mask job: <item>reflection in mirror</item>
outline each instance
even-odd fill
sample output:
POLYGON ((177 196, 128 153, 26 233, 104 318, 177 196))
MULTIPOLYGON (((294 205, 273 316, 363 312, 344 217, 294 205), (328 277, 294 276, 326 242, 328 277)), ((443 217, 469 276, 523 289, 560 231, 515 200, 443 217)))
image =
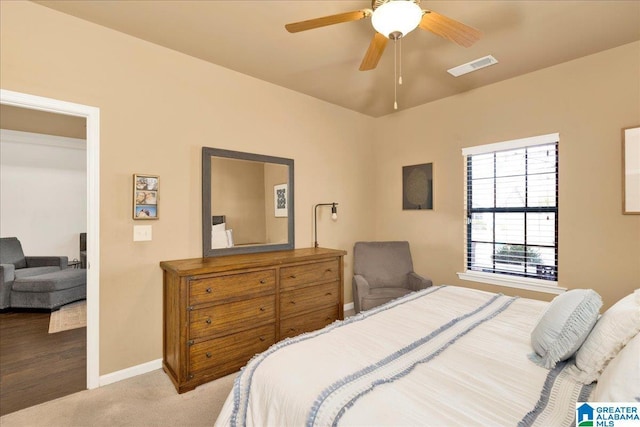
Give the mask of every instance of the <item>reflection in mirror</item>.
POLYGON ((293 160, 275 157, 203 147, 203 257, 239 253, 261 252, 294 248, 293 188, 293 160))

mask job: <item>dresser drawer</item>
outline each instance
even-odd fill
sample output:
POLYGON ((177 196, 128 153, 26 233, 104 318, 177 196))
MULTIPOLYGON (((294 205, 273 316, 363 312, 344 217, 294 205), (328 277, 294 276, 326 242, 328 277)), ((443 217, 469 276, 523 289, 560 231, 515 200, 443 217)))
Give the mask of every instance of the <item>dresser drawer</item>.
POLYGON ((275 310, 276 299, 274 294, 266 296, 198 309, 190 312, 190 330, 189 335, 190 339, 196 339, 208 336, 218 335, 223 333, 227 334, 246 329, 251 329, 254 325, 258 325, 275 322, 275 310))
POLYGON ((206 370, 214 371, 223 375, 237 370, 246 364, 251 357, 265 350, 275 342, 275 324, 265 326, 229 335, 219 338, 206 341, 192 345, 189 350, 190 361, 189 366, 189 373, 193 373, 206 370))
POLYGON ((281 292, 280 301, 280 318, 294 316, 306 312, 315 310, 319 308, 339 304, 339 296, 340 282, 333 282, 310 287, 304 287, 288 291, 281 292))
POLYGON ((190 305, 220 301, 232 298, 246 298, 249 296, 265 292, 275 291, 275 270, 270 269, 260 271, 227 275, 201 279, 197 278, 190 280, 189 294, 189 301, 190 305))
POLYGON ((282 268, 280 274, 280 283, 282 288, 291 287, 295 287, 302 284, 331 281, 339 280, 340 275, 339 268, 339 263, 337 259, 333 259, 328 261, 313 263, 282 268))
POLYGON ((311 313, 282 320, 280 324, 280 331, 279 338, 282 339, 295 336, 305 332, 308 332, 320 329, 338 320, 338 306, 333 306, 325 309, 316 311, 311 313))

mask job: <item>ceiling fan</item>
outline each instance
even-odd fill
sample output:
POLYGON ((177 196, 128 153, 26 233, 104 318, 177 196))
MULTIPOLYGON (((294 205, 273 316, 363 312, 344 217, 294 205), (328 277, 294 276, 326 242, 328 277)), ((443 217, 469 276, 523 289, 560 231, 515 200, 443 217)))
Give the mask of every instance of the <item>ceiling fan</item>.
POLYGON ((358 20, 371 17, 373 26, 376 31, 358 70, 362 71, 371 70, 376 67, 389 39, 399 40, 417 27, 435 34, 465 47, 469 47, 480 38, 481 34, 478 30, 433 11, 419 8, 420 0, 371 0, 371 9, 365 9, 348 12, 288 24, 284 26, 290 33, 294 33, 336 24, 358 20))

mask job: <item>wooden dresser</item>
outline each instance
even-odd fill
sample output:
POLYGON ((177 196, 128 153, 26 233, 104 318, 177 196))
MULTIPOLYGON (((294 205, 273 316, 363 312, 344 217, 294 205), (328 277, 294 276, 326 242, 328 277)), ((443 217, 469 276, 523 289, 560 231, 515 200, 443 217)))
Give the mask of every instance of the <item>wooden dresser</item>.
POLYGON ((345 251, 320 248, 310 248, 284 251, 168 261, 160 262, 163 273, 163 369, 170 377, 179 393, 191 390, 199 385, 239 370, 252 357, 282 339, 320 328, 344 317, 344 272, 343 258, 345 251))

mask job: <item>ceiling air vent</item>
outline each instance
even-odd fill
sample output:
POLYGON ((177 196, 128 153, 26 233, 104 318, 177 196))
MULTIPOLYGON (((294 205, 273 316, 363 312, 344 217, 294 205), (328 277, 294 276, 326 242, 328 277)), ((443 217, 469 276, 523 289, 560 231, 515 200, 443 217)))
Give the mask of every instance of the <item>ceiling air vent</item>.
POLYGON ((487 56, 483 57, 459 66, 447 70, 450 74, 456 77, 463 75, 494 64, 499 62, 491 55, 487 56))

